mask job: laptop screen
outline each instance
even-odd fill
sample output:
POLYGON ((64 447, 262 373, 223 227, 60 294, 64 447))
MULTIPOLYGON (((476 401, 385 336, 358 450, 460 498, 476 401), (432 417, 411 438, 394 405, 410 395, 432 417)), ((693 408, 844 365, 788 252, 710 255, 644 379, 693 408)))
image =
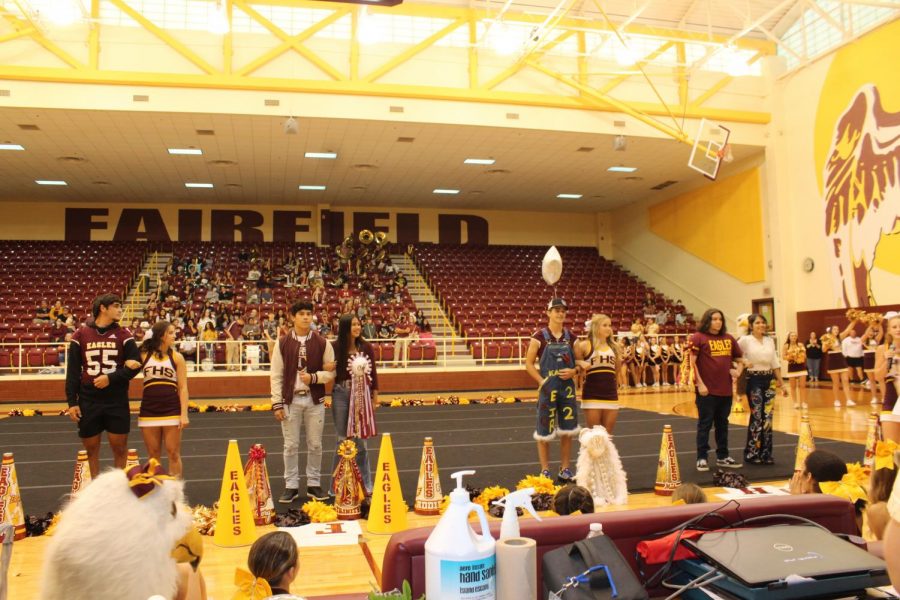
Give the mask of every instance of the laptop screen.
POLYGON ((875 571, 883 573, 886 569, 884 561, 825 530, 812 525, 776 525, 765 527, 709 532, 695 540, 685 541, 696 553, 724 571, 740 580, 747 585, 755 587, 783 580, 791 575, 814 578, 875 571))

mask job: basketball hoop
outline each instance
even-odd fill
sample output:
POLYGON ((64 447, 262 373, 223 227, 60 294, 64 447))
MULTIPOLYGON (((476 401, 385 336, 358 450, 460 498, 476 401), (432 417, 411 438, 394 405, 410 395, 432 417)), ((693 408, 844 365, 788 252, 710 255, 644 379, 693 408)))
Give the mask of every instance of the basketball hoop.
POLYGON ((720 161, 726 163, 731 163, 734 159, 731 149, 730 144, 725 144, 721 149, 717 151, 717 156, 720 161))

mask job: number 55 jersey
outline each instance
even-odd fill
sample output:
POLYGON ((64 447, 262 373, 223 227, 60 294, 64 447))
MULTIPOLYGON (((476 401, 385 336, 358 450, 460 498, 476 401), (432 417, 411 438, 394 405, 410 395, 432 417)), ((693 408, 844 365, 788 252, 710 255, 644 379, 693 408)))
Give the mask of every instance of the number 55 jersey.
POLYGON ((129 380, 139 371, 125 368, 125 360, 140 360, 140 354, 131 332, 115 323, 105 328, 98 328, 94 323, 80 327, 72 336, 67 359, 66 394, 69 406, 75 406, 79 400, 89 400, 98 402, 127 401, 129 380), (106 374, 109 378, 109 385, 102 389, 95 387, 94 378, 106 374))

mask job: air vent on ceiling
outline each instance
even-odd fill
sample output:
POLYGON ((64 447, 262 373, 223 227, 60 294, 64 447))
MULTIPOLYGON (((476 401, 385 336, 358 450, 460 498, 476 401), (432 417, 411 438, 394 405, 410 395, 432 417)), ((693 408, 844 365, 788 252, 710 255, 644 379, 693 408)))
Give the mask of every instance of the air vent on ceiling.
POLYGON ((504 175, 509 174, 512 172, 510 170, 504 169, 488 169, 490 170, 485 170, 484 173, 490 175, 504 175))
POLYGON ((365 163, 360 163, 352 165, 352 169, 356 170, 365 171, 373 171, 379 168, 377 165, 365 163))
POLYGON ((414 142, 415 138, 411 137, 398 137, 396 142, 403 143, 410 143, 414 142))
POLYGON ((133 95, 133 102, 149 102, 149 96, 147 95, 133 95))
POLYGON ((679 183, 675 180, 667 180, 659 184, 650 188, 650 189, 655 190, 661 190, 674 184, 679 183))
POLYGON ((264 105, 266 106, 270 106, 275 107, 280 106, 280 100, 276 99, 265 99, 264 101, 264 105))
POLYGON ((7 97, 11 96, 11 91, 7 89, 0 89, 0 97, 7 97))
POLYGON ((70 155, 68 156, 63 156, 57 157, 57 160, 61 162, 76 163, 87 162, 87 159, 77 156, 70 155))
POLYGON ((575 151, 585 153, 591 152, 595 149, 592 147, 586 147, 582 146, 584 147, 580 147, 575 151))
POLYGON ((37 125, 33 124, 18 124, 18 127, 23 130, 30 131, 39 131, 40 129, 37 125))
POLYGON ((614 120, 613 123, 614 127, 621 128, 627 127, 626 126, 626 122, 622 120, 614 120))
POLYGON ((394 113, 404 113, 404 107, 402 106, 390 106, 389 108, 389 112, 394 113))
POLYGON ((353 191, 363 191, 367 190, 367 187, 365 186, 354 186, 350 189, 353 191))
POLYGON ((716 127, 717 128, 712 128, 709 133, 710 137, 713 137, 721 135, 721 129, 716 127))
POLYGON ((519 117, 519 113, 506 113, 506 119, 511 120, 519 120, 520 116, 519 117))
POLYGON ((97 185, 106 186, 111 185, 110 182, 100 180, 102 181, 93 181, 92 183, 93 185, 97 185))
POLYGON ((484 193, 484 191, 482 190, 472 190, 468 192, 471 195, 480 195, 484 193))
POLYGON ((624 181, 642 181, 644 177, 638 176, 627 176, 625 177, 619 178, 624 181))
POLYGON ((226 182, 225 187, 232 188, 242 188, 242 184, 236 183, 227 183, 226 182))
POLYGON ((225 167, 234 166, 238 163, 235 161, 223 159, 218 159, 220 160, 215 160, 209 161, 209 164, 214 166, 225 167))
POLYGON ((214 130, 208 129, 199 129, 195 130, 196 134, 200 136, 214 136, 215 134, 214 130))

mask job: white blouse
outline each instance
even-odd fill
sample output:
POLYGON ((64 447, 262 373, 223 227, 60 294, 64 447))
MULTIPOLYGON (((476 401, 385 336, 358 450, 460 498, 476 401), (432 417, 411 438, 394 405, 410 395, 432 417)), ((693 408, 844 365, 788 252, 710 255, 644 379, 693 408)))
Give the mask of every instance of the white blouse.
POLYGON ((773 339, 767 336, 763 338, 761 342, 751 335, 741 336, 738 342, 744 357, 751 365, 746 368, 750 371, 765 371, 779 369, 781 365, 781 360, 776 349, 773 339))

